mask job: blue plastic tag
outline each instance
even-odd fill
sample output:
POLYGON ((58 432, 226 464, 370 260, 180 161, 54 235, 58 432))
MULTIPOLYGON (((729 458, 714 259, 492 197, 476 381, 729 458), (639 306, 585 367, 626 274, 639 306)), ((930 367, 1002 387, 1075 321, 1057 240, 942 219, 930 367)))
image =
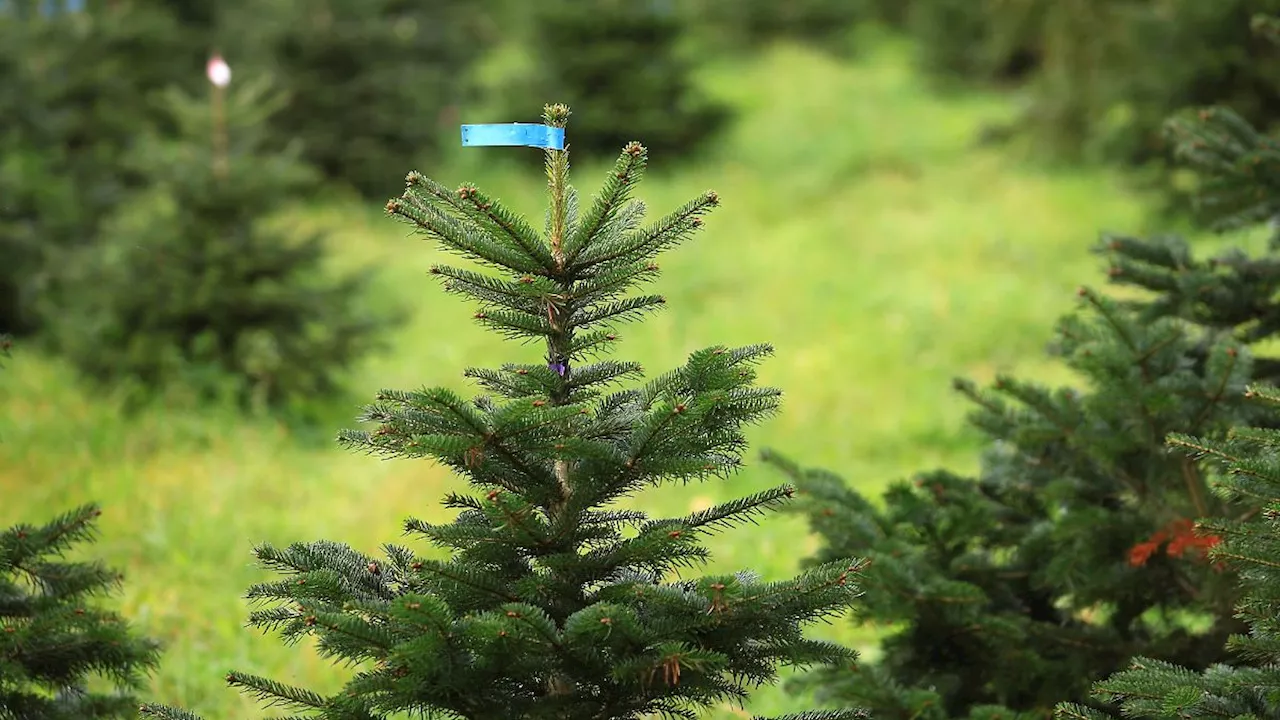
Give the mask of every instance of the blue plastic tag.
POLYGON ((524 123, 510 123, 508 124, 473 124, 461 126, 461 138, 463 146, 524 146, 563 150, 565 139, 565 129, 540 124, 524 123))

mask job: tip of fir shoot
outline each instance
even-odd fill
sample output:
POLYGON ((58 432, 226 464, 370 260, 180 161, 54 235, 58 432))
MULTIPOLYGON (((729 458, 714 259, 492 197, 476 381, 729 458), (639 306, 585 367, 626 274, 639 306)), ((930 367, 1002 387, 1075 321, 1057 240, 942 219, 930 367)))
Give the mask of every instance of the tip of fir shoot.
POLYGON ((543 117, 544 123, 553 127, 561 128, 565 127, 571 114, 570 108, 566 104, 556 103, 544 105, 543 117))

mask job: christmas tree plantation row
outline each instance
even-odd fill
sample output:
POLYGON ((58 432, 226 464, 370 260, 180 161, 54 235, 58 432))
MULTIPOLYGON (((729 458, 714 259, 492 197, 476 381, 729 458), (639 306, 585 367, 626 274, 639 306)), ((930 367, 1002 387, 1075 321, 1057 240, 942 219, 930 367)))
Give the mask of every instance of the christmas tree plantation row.
MULTIPOLYGON (((637 363, 606 357, 619 325, 664 305, 663 297, 628 292, 657 276, 655 256, 696 234, 719 197, 707 192, 647 223, 633 192, 648 161, 644 147, 631 143, 589 201, 568 185, 568 152, 547 150, 548 211, 540 231, 475 186, 448 188, 414 172, 387 211, 481 268, 433 267, 445 290, 477 301, 476 321, 512 340, 541 342, 544 361, 465 370, 488 394, 469 400, 443 388, 382 391, 363 413, 371 428, 339 435, 344 445, 389 457, 435 459, 467 481, 470 491, 447 494, 450 524, 407 519, 404 530, 451 552, 437 561, 395 544, 372 557, 333 540, 254 548, 259 562, 283 577, 250 588, 251 624, 290 641, 309 637, 325 657, 355 667, 343 688, 328 694, 233 670, 226 681, 294 717, 381 718, 416 712, 473 719, 693 717, 718 702, 743 700, 785 664, 814 667, 796 686, 841 709, 791 714, 806 719, 1088 716, 1183 717, 1274 713, 1280 701, 1271 696, 1273 530, 1280 493, 1274 384, 1279 366, 1263 352, 1276 324, 1277 245, 1255 257, 1239 251, 1204 261, 1177 238, 1106 238, 1112 279, 1146 291, 1126 302, 1083 289, 1081 311, 1063 320, 1054 352, 1087 381, 1085 390, 1053 389, 1005 377, 986 390, 958 383, 978 406, 973 423, 992 439, 978 478, 937 471, 892 487, 878 507, 826 472, 806 470, 772 452, 768 457, 795 482, 680 517, 653 519, 613 503, 654 484, 728 476, 743 462, 745 427, 777 409, 779 391, 756 385, 754 366, 771 354, 768 345, 701 349, 683 365, 645 380, 637 363), (706 559, 705 536, 785 504, 796 495, 825 546, 798 578, 767 582, 748 572, 673 580, 673 571, 706 559), (900 624, 877 662, 859 663, 853 650, 803 637, 807 625, 853 608, 863 617, 900 624)), ((58 562, 57 553, 93 535, 93 506, 0 534, 0 716, 25 718, 195 717, 137 697, 147 670, 159 661, 159 648, 90 598, 120 579, 101 564, 58 562)), ((1224 220, 1243 225, 1274 216, 1275 144, 1219 109, 1176 121, 1170 129, 1195 167, 1212 174, 1205 196, 1224 220)), ((569 110, 549 105, 544 122, 563 129, 569 110)))

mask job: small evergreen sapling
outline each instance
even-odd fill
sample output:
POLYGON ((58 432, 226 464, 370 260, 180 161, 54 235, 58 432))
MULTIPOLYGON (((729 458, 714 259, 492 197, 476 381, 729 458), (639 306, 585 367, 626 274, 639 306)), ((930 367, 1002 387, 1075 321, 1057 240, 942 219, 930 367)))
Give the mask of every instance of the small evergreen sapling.
POLYGON ((158 664, 159 646, 151 640, 133 635, 127 622, 114 613, 93 606, 92 596, 109 590, 120 581, 120 576, 97 562, 66 562, 53 559, 75 544, 93 539, 95 519, 101 514, 97 507, 89 504, 62 515, 40 528, 23 523, 0 532, 0 720, 88 720, 135 717, 139 703, 133 694, 142 687, 145 675, 158 664))
MULTIPOLYGON (((175 82, 190 85, 200 79, 188 69, 200 66, 204 37, 175 19, 168 9, 155 2, 93 2, 80 11, 48 14, 49 0, 8 0, 0 4, 0 117, 4 117, 4 131, 0 136, 0 291, 0 330, 22 337, 46 329, 49 318, 40 316, 39 300, 59 291, 57 273, 69 252, 94 244, 106 216, 134 189, 146 182, 120 162, 136 137, 165 125, 164 115, 148 101, 149 95, 175 82)), ((54 302, 54 317, 63 310, 54 302)))
POLYGON ((1085 312, 1063 320, 1056 351, 1090 389, 1051 388, 1004 375, 987 391, 961 380, 958 388, 977 405, 971 420, 989 439, 976 479, 940 469, 890 487, 881 508, 828 472, 801 469, 775 454, 769 458, 796 480, 803 510, 824 542, 815 563, 852 553, 875 560, 864 579, 866 620, 898 628, 882 641, 883 657, 856 673, 822 668, 799 682, 826 697, 864 706, 876 717, 924 718, 1047 717, 1058 702, 1086 696, 1090 682, 1118 669, 1138 652, 1205 667, 1222 659, 1224 639, 1243 628, 1229 613, 1237 595, 1233 576, 1204 561, 1202 542, 1186 531, 1193 518, 1237 512, 1208 493, 1207 480, 1191 461, 1168 454, 1163 440, 1171 431, 1219 435, 1252 417, 1240 397, 1251 372, 1249 349, 1219 335, 1201 364, 1199 334, 1173 317, 1149 322, 1098 293, 1084 291, 1085 312), (1192 629, 1169 618, 1195 618, 1202 627, 1192 629))
MULTIPOLYGON (((1215 472, 1214 494, 1248 508, 1244 516, 1234 518, 1202 517, 1194 535, 1213 540, 1208 558, 1236 569, 1245 595, 1236 608, 1236 617, 1249 623, 1249 632, 1232 635, 1225 644, 1234 667, 1221 662, 1206 668, 1188 667, 1182 658, 1162 659, 1143 654, 1133 659, 1128 668, 1094 684, 1091 700, 1119 705, 1126 715, 1163 720, 1189 720, 1212 717, 1273 717, 1280 705, 1277 646, 1277 567, 1280 551, 1276 541, 1280 511, 1280 413, 1275 412, 1280 396, 1274 386, 1280 378, 1280 359, 1260 357, 1256 374, 1266 385, 1251 388, 1247 396, 1267 412, 1252 423, 1255 427, 1233 429, 1227 438, 1175 434, 1168 439, 1172 449, 1187 460, 1205 458, 1215 472)), ((1213 267, 1195 267, 1166 260, 1160 274, 1138 273, 1121 266, 1119 276, 1141 278, 1146 284, 1161 283, 1167 290, 1163 313, 1195 320, 1228 333, 1230 324, 1252 319, 1234 332, 1250 341, 1268 340, 1280 329, 1280 306, 1276 300, 1280 277, 1280 231, 1274 222, 1280 214, 1279 144, 1227 108, 1208 108, 1181 114, 1167 124, 1179 155, 1197 170, 1202 180, 1197 206, 1220 229, 1244 227, 1269 220, 1273 233, 1268 252, 1255 259, 1237 251, 1213 267)), ((1062 703, 1055 709, 1059 720, 1096 719, 1098 713, 1081 703, 1062 703)), ((1280 36, 1280 24, 1275 17, 1258 16, 1254 21, 1255 29, 1274 40, 1280 36)))
MULTIPOLYGON (((110 590, 121 578, 97 562, 58 562, 51 559, 76 543, 93 539, 93 521, 101 514, 97 507, 89 504, 58 517, 43 527, 20 524, 0 531, 0 720, 100 720, 134 717, 137 701, 131 694, 138 689, 145 674, 158 664, 159 646, 151 640, 133 635, 127 623, 115 614, 90 605, 92 595, 110 590)), ((0 333, 0 359, 9 357, 10 337, 0 333)))
MULTIPOLYGON (((1231 521, 1219 518, 1204 520, 1197 529, 1199 535, 1222 538, 1209 552, 1210 559, 1237 568, 1245 593, 1237 608, 1237 617, 1248 622, 1250 631, 1230 636, 1225 647, 1235 656, 1233 664, 1217 663, 1197 673, 1179 663, 1139 656, 1133 659, 1127 669, 1093 684, 1093 698, 1121 706, 1126 716, 1162 720, 1208 720, 1212 718, 1275 718, 1280 700, 1280 594, 1280 478, 1280 429, 1280 391, 1270 387, 1251 388, 1250 396, 1270 409, 1270 428, 1239 428, 1224 440, 1177 435, 1170 438, 1170 447, 1190 457, 1207 458, 1222 469, 1214 491, 1224 498, 1232 498, 1250 507, 1249 517, 1231 521)), ((1059 720, 1110 720, 1092 708, 1078 703, 1062 703, 1054 713, 1059 720)))
POLYGON ((1175 144, 1175 152, 1183 162, 1199 171, 1201 181, 1195 202, 1204 219, 1210 220, 1215 229, 1224 230, 1248 226, 1280 217, 1280 140, 1261 132, 1229 107, 1207 107, 1181 113, 1166 122, 1166 134, 1175 144))
POLYGON ((588 13, 577 0, 543 0, 530 6, 531 50, 539 61, 531 77, 521 77, 505 93, 513 106, 531 93, 541 91, 564 97, 581 112, 582 120, 575 123, 574 146, 589 153, 612 152, 632 137, 644 136, 649 147, 668 155, 691 154, 706 146, 725 126, 731 115, 729 107, 706 94, 694 80, 697 68, 682 48, 691 24, 676 12, 677 3, 665 3, 648 0, 596 0, 588 13))
POLYGON ((320 233, 297 238, 268 224, 285 201, 298 199, 316 187, 317 173, 298 159, 299 146, 272 147, 264 127, 287 100, 263 81, 232 84, 226 99, 226 148, 221 147, 208 102, 172 88, 163 97, 165 109, 184 132, 176 139, 153 135, 142 138, 128 158, 133 168, 150 180, 150 186, 121 205, 107 223, 100 241, 69 263, 62 276, 72 290, 60 306, 48 308, 59 349, 87 377, 100 382, 134 382, 145 391, 180 388, 200 398, 223 394, 276 407, 321 396, 339 387, 339 373, 372 347, 389 321, 364 306, 367 272, 332 279, 325 270, 326 246, 320 233))
MULTIPOLYGON (((507 337, 545 342, 545 362, 466 371, 491 393, 468 402, 449 390, 382 391, 364 415, 377 429, 340 435, 347 445, 391 457, 436 458, 467 479, 479 494, 449 493, 445 505, 462 511, 452 523, 436 525, 410 518, 405 529, 453 552, 447 561, 426 559, 401 546, 384 545, 385 558, 374 558, 335 542, 256 547, 257 559, 289 577, 253 587, 248 597, 271 605, 252 614, 253 625, 279 630, 287 641, 313 636, 324 655, 359 664, 361 672, 330 697, 236 671, 227 680, 262 699, 323 718, 383 718, 402 712, 477 720, 636 720, 650 713, 694 720, 696 709, 748 697, 747 687, 773 681, 779 664, 851 663, 855 651, 802 637, 803 624, 840 612, 854 602, 861 561, 840 559, 812 568, 793 580, 764 582, 749 572, 681 580, 668 577, 673 570, 706 559, 703 536, 782 504, 793 492, 786 485, 678 518, 651 520, 642 512, 608 507, 615 501, 649 485, 727 476, 741 464, 744 426, 775 411, 780 391, 754 385, 753 365, 771 352, 769 346, 715 347, 693 353, 685 365, 632 389, 606 391, 609 385, 640 376, 637 363, 592 359, 617 339, 611 326, 663 305, 662 296, 625 296, 627 290, 658 275, 653 257, 691 236, 718 201, 714 192, 697 198, 643 229, 644 205, 630 196, 647 162, 645 147, 633 142, 625 147, 599 194, 581 213, 568 179, 567 151, 547 150, 550 204, 545 235, 470 184, 453 191, 411 172, 405 193, 386 206, 445 247, 498 272, 492 274, 442 265, 431 269, 449 291, 480 301, 477 320, 507 337)), ((847 709, 788 715, 793 720, 852 720, 862 713, 847 709)), ((569 114, 565 106, 548 106, 546 124, 564 128, 569 114)), ((165 707, 146 706, 143 713, 160 718, 194 717, 165 707)))
MULTIPOLYGON (((885 659, 857 674, 820 672, 809 678, 829 696, 863 704, 876 716, 971 717, 1014 714, 1116 716, 1118 694, 1088 693, 1092 683, 1124 668, 1134 655, 1188 677, 1231 659, 1226 639, 1248 629, 1234 610, 1241 594, 1233 566, 1214 554, 1223 536, 1215 531, 1257 511, 1230 494, 1214 493, 1215 476, 1183 453, 1170 453, 1165 438, 1197 436, 1209 447, 1240 426, 1280 427, 1277 416, 1243 399, 1248 382, 1280 383, 1280 362, 1269 349, 1280 328, 1280 237, 1277 231, 1265 253, 1229 251, 1208 260, 1195 257, 1185 239, 1110 237, 1103 242, 1111 282, 1139 291, 1117 301, 1086 292, 1093 319, 1069 318, 1058 350, 1092 388, 1084 393, 1001 379, 989 393, 961 386, 979 405, 974 421, 992 440, 976 483, 942 471, 891 489, 883 511, 828 474, 779 463, 801 477, 802 506, 829 545, 818 556, 889 556, 862 580, 872 618, 900 622, 906 629, 887 641, 885 659)), ((1246 227, 1280 215, 1277 143, 1224 107, 1175 116, 1166 126, 1177 153, 1202 178, 1198 207, 1219 229, 1246 227)))

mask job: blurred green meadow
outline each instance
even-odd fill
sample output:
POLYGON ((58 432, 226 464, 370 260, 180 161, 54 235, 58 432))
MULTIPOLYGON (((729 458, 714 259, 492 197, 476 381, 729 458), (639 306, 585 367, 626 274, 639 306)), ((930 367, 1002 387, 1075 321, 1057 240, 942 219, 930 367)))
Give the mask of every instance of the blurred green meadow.
MULTIPOLYGON (((1090 250, 1101 230, 1154 231, 1148 203, 1113 170, 1039 168, 974 140, 982 126, 1012 117, 1018 98, 1001 94, 933 94, 909 68, 904 47, 889 41, 850 64, 794 46, 779 46, 751 61, 709 67, 700 78, 710 92, 741 110, 736 122, 703 162, 672 173, 673 159, 655 153, 639 193, 655 216, 710 187, 723 198, 702 235, 659 260, 663 273, 655 288, 670 300, 664 314, 621 330, 620 356, 643 362, 649 375, 665 371, 702 346, 771 342, 778 356, 762 367, 761 381, 785 390, 784 411, 754 431, 747 469, 726 483, 649 490, 630 503, 659 516, 682 513, 778 484, 784 478, 757 462, 759 448, 770 446, 808 465, 828 467, 868 493, 919 470, 942 465, 965 472, 976 466, 977 436, 963 424, 967 407, 949 388, 954 375, 986 380, 1002 369, 1045 379, 1067 379, 1043 354, 1056 318, 1073 307, 1075 286, 1104 282, 1090 250)), ((231 668, 329 692, 348 674, 313 654, 244 628, 247 586, 273 577, 251 564, 251 544, 334 539, 374 554, 383 542, 399 542, 405 516, 444 521, 440 497, 460 482, 443 469, 423 462, 385 461, 354 454, 265 417, 247 418, 229 410, 159 406, 128 416, 119 397, 82 386, 68 367, 18 346, 0 388, 0 525, 40 521, 83 501, 103 503, 102 540, 85 551, 126 573, 119 608, 167 648, 147 700, 187 707, 211 720, 262 716, 255 702, 225 687, 222 675, 231 668)), ((538 361, 542 349, 507 344, 472 323, 473 310, 444 293, 425 271, 446 256, 368 203, 328 200, 282 211, 280 222, 329 231, 335 266, 376 266, 379 302, 413 313, 387 349, 350 374, 357 401, 328 402, 333 427, 353 426, 359 403, 380 389, 442 385, 465 390, 464 367, 538 361)), ((450 186, 469 180, 540 221, 543 183, 533 150, 489 148, 456 151, 446 163, 418 170, 450 186)), ((799 517, 779 515, 716 537, 714 571, 752 568, 768 579, 786 578, 816 546, 799 517)), ((766 687, 744 711, 725 707, 710 716, 718 719, 803 710, 805 700, 766 687)), ((595 191, 612 157, 575 158, 574 183, 583 194, 595 191)), ((871 651, 875 636, 841 621, 813 633, 871 651)))

